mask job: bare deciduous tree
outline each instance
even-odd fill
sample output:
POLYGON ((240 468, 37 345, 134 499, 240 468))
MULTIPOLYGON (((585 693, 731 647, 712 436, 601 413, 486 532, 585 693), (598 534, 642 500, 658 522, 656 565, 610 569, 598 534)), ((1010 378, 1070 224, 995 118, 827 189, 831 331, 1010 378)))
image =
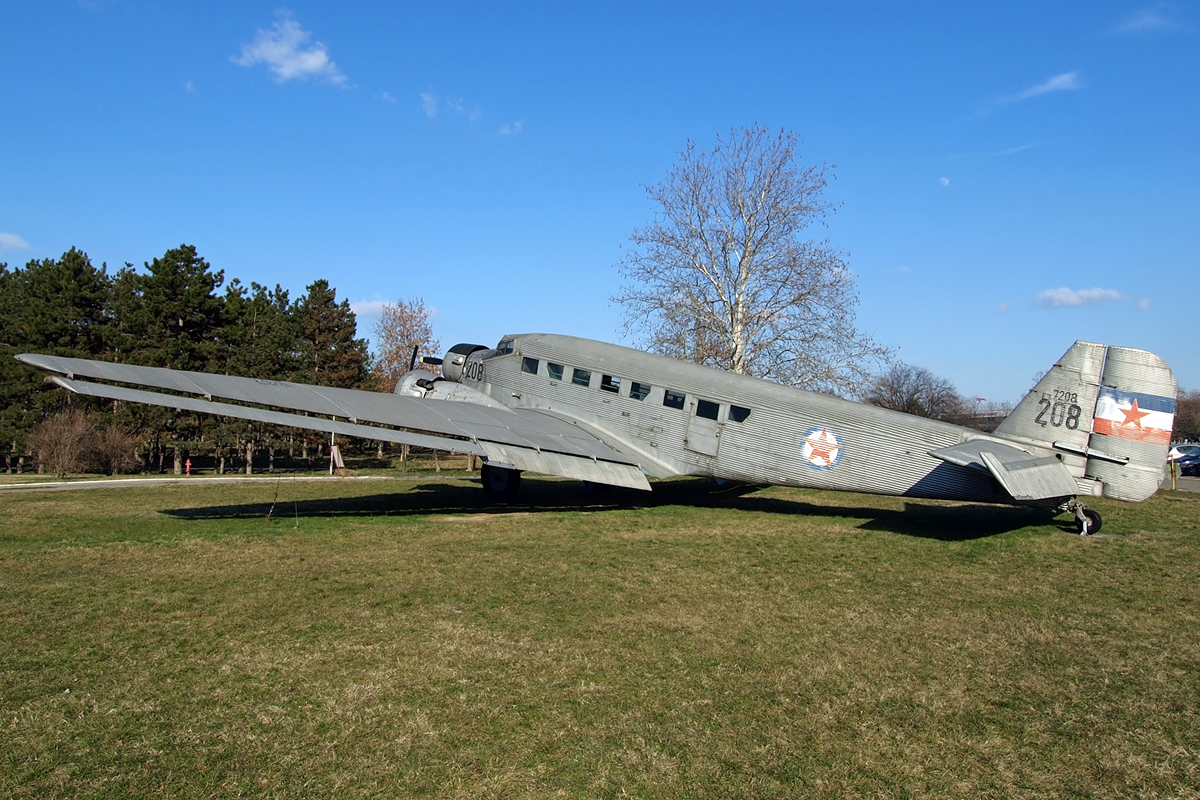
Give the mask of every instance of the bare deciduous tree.
MULTIPOLYGON (((427 308, 421 298, 407 300, 399 299, 396 304, 384 303, 380 317, 373 325, 377 349, 374 368, 376 383, 380 389, 392 390, 399 379, 410 367, 414 346, 420 355, 434 355, 440 353, 440 341, 434 337, 430 317, 431 310, 427 308)), ((437 369, 423 364, 419 367, 433 371, 437 369)))
POLYGON ((1181 390, 1178 395, 1173 437, 1177 441, 1200 441, 1200 391, 1185 392, 1181 390))
POLYGON ((627 321, 646 333, 644 344, 654 352, 810 389, 845 392, 866 380, 873 367, 888 358, 889 351, 855 328, 856 295, 854 278, 841 253, 827 242, 805 239, 806 229, 834 208, 822 198, 831 167, 800 167, 796 162, 797 135, 782 130, 775 136, 762 126, 734 131, 707 153, 690 141, 663 182, 646 190, 658 207, 654 223, 632 232, 631 246, 617 268, 626 282, 613 300, 625 306, 627 321))
POLYGON ((78 408, 69 408, 43 420, 30 430, 28 440, 37 453, 40 468, 59 477, 82 471, 91 465, 94 460, 96 437, 96 430, 91 416, 78 408))
POLYGON ((124 427, 112 421, 103 430, 99 431, 95 446, 96 458, 101 468, 109 475, 133 471, 141 464, 138 455, 139 437, 124 427))
POLYGON ((935 376, 927 369, 902 363, 893 365, 888 371, 874 378, 861 398, 868 404, 929 418, 960 422, 966 413, 966 405, 954 387, 948 380, 935 376))

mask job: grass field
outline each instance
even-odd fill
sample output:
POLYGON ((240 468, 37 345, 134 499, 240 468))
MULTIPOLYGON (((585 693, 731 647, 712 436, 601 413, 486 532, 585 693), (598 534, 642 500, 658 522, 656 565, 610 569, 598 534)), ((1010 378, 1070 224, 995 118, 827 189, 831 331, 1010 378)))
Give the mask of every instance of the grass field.
POLYGON ((1094 503, 1105 516, 1104 537, 1084 540, 1035 511, 773 488, 720 491, 693 479, 657 484, 655 494, 587 495, 573 483, 527 480, 519 507, 488 509, 477 483, 447 475, 403 480, 215 484, 0 495, 0 797, 80 797, 1199 797, 1200 785, 1200 496, 1165 491, 1143 504, 1094 503))

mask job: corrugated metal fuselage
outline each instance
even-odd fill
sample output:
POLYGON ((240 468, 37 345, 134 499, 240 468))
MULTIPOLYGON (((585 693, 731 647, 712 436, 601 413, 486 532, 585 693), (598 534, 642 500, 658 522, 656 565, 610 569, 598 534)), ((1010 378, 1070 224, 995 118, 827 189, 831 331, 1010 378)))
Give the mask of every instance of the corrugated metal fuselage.
POLYGON ((461 380, 511 407, 540 409, 600 433, 604 439, 638 460, 643 471, 652 476, 705 475, 726 479, 917 497, 1012 503, 1012 499, 984 472, 943 462, 928 453, 970 439, 994 439, 974 430, 669 359, 628 348, 563 335, 529 334, 506 337, 512 352, 485 350, 471 356, 478 366, 465 370, 461 380), (573 380, 576 368, 590 373, 586 386, 573 380), (683 398, 679 408, 665 402, 668 391, 683 398), (750 410, 739 422, 737 408, 750 410))

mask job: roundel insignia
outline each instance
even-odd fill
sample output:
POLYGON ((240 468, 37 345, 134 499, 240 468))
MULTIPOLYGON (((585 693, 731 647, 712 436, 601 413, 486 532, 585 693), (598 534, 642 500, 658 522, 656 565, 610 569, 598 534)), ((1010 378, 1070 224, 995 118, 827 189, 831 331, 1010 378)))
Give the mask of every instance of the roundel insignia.
POLYGON ((836 433, 827 427, 820 426, 809 429, 803 438, 801 448, 804 461, 812 468, 818 470, 831 470, 839 464, 842 454, 842 441, 836 433))

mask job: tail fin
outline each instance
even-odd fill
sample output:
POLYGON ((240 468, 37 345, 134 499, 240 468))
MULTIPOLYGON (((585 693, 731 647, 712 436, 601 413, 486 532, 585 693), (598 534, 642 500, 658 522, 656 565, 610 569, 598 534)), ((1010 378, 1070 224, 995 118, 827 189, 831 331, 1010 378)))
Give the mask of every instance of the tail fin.
POLYGON ((1001 436, 1056 450, 1077 479, 1081 493, 1134 501, 1144 500, 1155 492, 1161 481, 1174 418, 1176 387, 1174 375, 1162 359, 1148 351, 1076 341, 995 431, 1001 436))

